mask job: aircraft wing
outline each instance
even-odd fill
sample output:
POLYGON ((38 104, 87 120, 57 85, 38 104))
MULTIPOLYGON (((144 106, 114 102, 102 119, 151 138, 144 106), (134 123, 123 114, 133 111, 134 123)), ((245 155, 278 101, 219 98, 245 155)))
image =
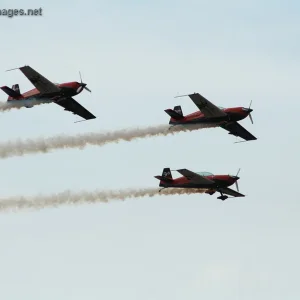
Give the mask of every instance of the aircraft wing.
POLYGON ((53 83, 40 74, 29 66, 25 66, 18 69, 22 70, 21 71, 28 79, 39 91, 40 93, 45 94, 49 93, 58 92, 60 91, 59 87, 58 87, 53 83))
POLYGON ((246 196, 236 191, 229 188, 220 188, 219 191, 220 191, 224 194, 226 194, 230 196, 237 197, 244 197, 246 196))
POLYGON ((212 181, 204 177, 189 170, 185 169, 180 169, 176 171, 178 172, 188 179, 192 182, 194 183, 207 185, 208 184, 214 184, 214 181, 212 181))
POLYGON ((96 117, 76 101, 72 98, 70 97, 61 100, 55 103, 61 106, 66 110, 72 112, 87 120, 96 118, 96 117))
POLYGON ((204 115, 206 117, 220 117, 228 115, 222 110, 216 106, 208 100, 198 93, 196 93, 188 95, 195 104, 204 115))
POLYGON ((247 141, 252 140, 256 140, 257 138, 255 137, 243 127, 237 122, 229 122, 221 126, 222 128, 228 131, 229 131, 229 133, 242 138, 247 141))

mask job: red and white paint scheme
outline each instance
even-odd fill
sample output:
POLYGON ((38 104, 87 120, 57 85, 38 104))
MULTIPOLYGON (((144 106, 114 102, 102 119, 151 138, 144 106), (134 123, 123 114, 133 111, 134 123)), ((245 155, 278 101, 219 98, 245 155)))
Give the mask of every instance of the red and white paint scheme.
POLYGON ((14 85, 10 88, 6 86, 2 86, 1 88, 8 96, 7 102, 14 101, 24 101, 24 106, 28 108, 33 107, 28 100, 32 99, 44 101, 46 100, 57 104, 61 106, 66 110, 78 115, 87 120, 97 118, 87 110, 76 101, 72 97, 77 95, 83 91, 84 89, 91 92, 86 83, 76 81, 57 84, 53 83, 33 69, 29 66, 19 67, 21 71, 29 80, 35 87, 35 88, 25 92, 21 94, 19 84, 14 85))
MULTIPOLYGON (((189 96, 190 98, 195 104, 198 107, 199 111, 184 116, 182 111, 181 106, 175 106, 174 109, 166 109, 165 112, 171 117, 169 123, 169 124, 174 126, 178 125, 203 124, 213 124, 221 127, 226 130, 231 134, 242 138, 247 141, 258 139, 255 137, 237 122, 242 120, 249 116, 249 117, 253 125, 253 121, 251 113, 254 110, 250 108, 252 102, 250 103, 249 108, 242 107, 224 108, 215 106, 215 105, 198 93, 193 94, 185 95, 183 96, 189 96)), ((179 97, 184 97, 182 96, 176 96, 179 97)))
POLYGON ((173 178, 170 168, 164 168, 161 176, 154 176, 160 181, 159 185, 162 189, 167 188, 182 188, 205 189, 205 193, 212 195, 216 192, 218 192, 222 195, 217 198, 224 201, 229 197, 223 194, 226 194, 233 197, 244 197, 245 195, 239 193, 238 181, 240 178, 238 177, 240 170, 240 168, 236 175, 215 175, 209 172, 193 172, 187 169, 174 170, 178 172, 184 176, 174 179, 173 178), (236 185, 237 191, 231 189, 228 187, 234 184, 236 185))

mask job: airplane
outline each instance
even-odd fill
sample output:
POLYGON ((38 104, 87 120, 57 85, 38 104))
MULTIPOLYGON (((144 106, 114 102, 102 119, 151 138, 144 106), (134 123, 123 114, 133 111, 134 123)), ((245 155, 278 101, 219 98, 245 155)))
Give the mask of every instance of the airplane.
POLYGON ((249 108, 240 107, 224 108, 215 106, 215 105, 198 93, 191 94, 174 97, 177 98, 187 96, 193 101, 200 111, 195 112, 184 116, 180 105, 174 106, 174 109, 166 109, 165 112, 171 117, 169 123, 171 126, 170 128, 177 125, 200 124, 214 124, 219 126, 226 130, 231 134, 242 138, 246 141, 254 140, 258 139, 255 137, 237 122, 242 120, 249 116, 249 117, 253 125, 253 121, 251 113, 254 110, 250 108, 253 101, 250 102, 249 108))
MULTIPOLYGON (((81 73, 80 75, 81 83, 74 81, 75 82, 59 83, 53 83, 40 74, 29 66, 23 66, 25 67, 15 68, 20 70, 29 80, 36 88, 21 94, 19 84, 14 85, 10 88, 6 86, 2 86, 1 89, 9 96, 7 100, 8 102, 13 101, 22 101, 30 99, 44 100, 48 100, 62 106, 64 110, 72 112, 80 116, 86 120, 95 119, 96 117, 87 110, 76 101, 72 97, 79 94, 85 89, 90 92, 92 91, 87 88, 87 84, 82 82, 81 73)), ((31 105, 26 103, 24 106, 28 108, 34 107, 31 105)), ((10 71, 16 69, 11 69, 10 71)))
POLYGON ((161 176, 153 176, 157 179, 160 180, 159 187, 162 187, 159 192, 166 188, 194 188, 205 189, 207 194, 212 195, 216 192, 218 192, 222 195, 217 198, 223 201, 229 197, 227 195, 234 197, 245 197, 245 195, 239 193, 238 181, 240 178, 238 177, 240 170, 240 168, 236 175, 214 175, 209 172, 199 172, 195 173, 187 169, 171 170, 179 172, 179 173, 184 176, 174 179, 173 178, 170 168, 164 168, 161 176), (235 183, 237 191, 228 188, 235 183))

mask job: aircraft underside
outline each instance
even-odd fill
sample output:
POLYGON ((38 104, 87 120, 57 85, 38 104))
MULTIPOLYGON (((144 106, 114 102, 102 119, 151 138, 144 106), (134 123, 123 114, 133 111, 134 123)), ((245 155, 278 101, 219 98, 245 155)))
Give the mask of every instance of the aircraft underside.
POLYGON ((45 98, 41 98, 31 97, 29 98, 17 100, 11 100, 7 102, 11 104, 12 105, 17 105, 17 106, 21 104, 22 105, 27 108, 32 108, 36 103, 40 101, 44 103, 49 103, 54 102, 54 100, 45 98))
POLYGON ((176 122, 170 121, 171 122, 169 124, 173 125, 177 125, 196 124, 217 124, 225 121, 229 121, 228 120, 227 116, 225 119, 224 117, 212 118, 201 117, 196 119, 185 121, 174 121, 176 122))
POLYGON ((170 184, 162 184, 162 183, 158 186, 168 188, 189 188, 208 189, 212 189, 223 188, 228 186, 228 184, 223 184, 225 185, 219 184, 218 186, 214 184, 210 185, 202 185, 190 183, 184 184, 178 184, 174 185, 170 184))
POLYGON ((223 186, 221 185, 215 186, 217 185, 211 185, 207 186, 203 185, 200 186, 196 184, 183 184, 175 185, 163 184, 158 185, 161 187, 160 191, 166 188, 188 188, 203 189, 207 189, 207 193, 211 195, 212 195, 216 192, 219 192, 221 195, 218 197, 217 198, 223 201, 227 199, 229 197, 226 195, 224 195, 220 189, 228 187, 227 186, 227 184, 223 186))
POLYGON ((204 116, 190 120, 178 121, 172 121, 170 120, 169 124, 174 125, 178 125, 197 124, 219 124, 225 122, 235 121, 239 121, 241 120, 241 116, 239 114, 229 113, 225 116, 219 117, 204 117, 204 116))

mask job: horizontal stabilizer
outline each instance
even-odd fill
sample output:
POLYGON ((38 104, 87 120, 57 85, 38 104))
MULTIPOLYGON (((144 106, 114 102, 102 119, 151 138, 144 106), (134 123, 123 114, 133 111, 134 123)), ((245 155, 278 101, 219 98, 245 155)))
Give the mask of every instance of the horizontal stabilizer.
POLYGON ((171 109, 166 109, 165 112, 172 118, 176 120, 180 120, 184 118, 183 115, 171 109))
POLYGON ((162 186, 162 181, 166 183, 174 182, 173 181, 173 179, 172 174, 170 168, 164 168, 162 172, 162 175, 160 176, 153 176, 156 178, 160 180, 161 182, 160 181, 160 186, 162 186))
POLYGON ((154 176, 155 178, 162 181, 167 182, 169 183, 173 181, 173 179, 171 178, 160 176, 154 176))
POLYGON ((20 92, 14 90, 6 86, 2 86, 1 89, 8 95, 13 98, 17 98, 21 96, 20 92))

